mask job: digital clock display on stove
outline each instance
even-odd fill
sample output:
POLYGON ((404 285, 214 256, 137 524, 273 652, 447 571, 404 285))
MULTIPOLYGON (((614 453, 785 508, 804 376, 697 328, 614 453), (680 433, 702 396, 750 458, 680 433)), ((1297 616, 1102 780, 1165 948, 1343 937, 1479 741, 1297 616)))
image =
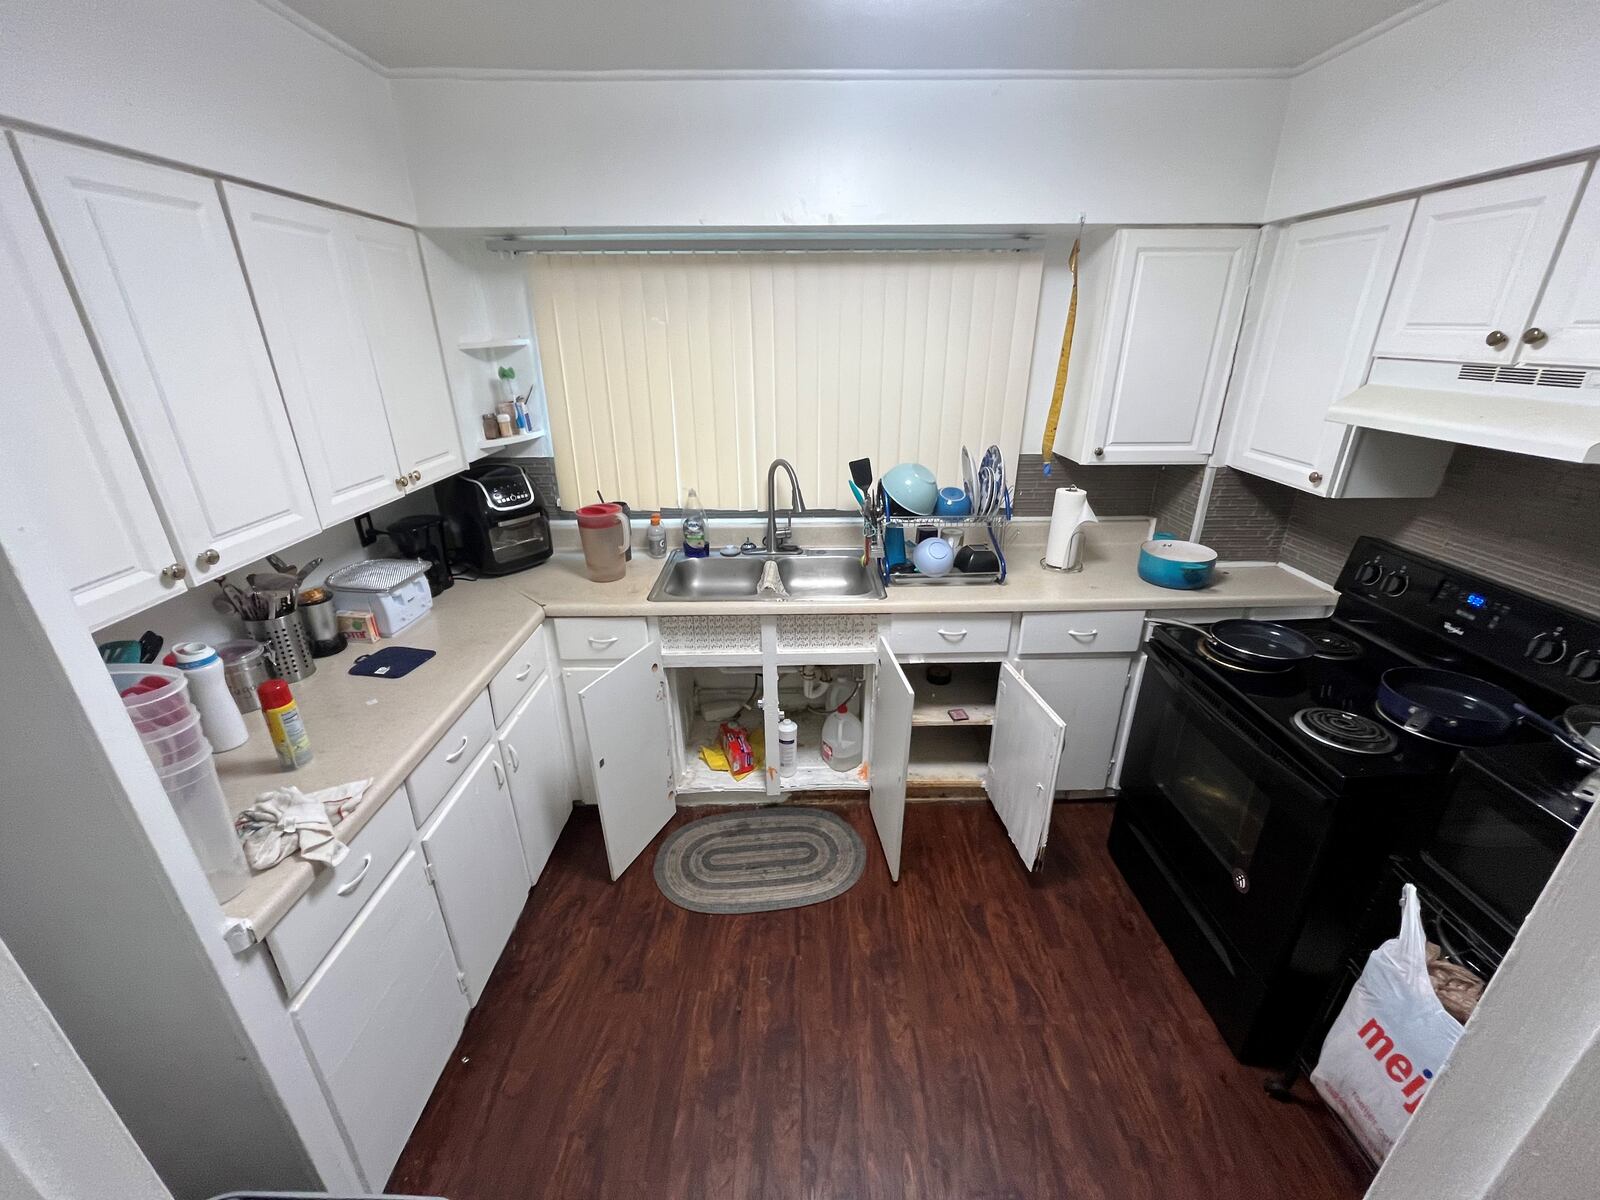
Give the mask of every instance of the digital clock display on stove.
POLYGON ((1475 609, 1481 609, 1487 606, 1488 602, 1487 597, 1479 593, 1470 592, 1465 594, 1463 598, 1466 604, 1475 609))

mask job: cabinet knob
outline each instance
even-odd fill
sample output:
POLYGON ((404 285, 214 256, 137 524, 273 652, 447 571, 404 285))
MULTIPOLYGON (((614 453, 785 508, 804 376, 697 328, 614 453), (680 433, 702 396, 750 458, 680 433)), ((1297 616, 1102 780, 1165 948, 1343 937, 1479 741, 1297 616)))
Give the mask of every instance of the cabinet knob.
POLYGON ((1497 329, 1489 332, 1485 338, 1485 344, 1490 347, 1497 349, 1507 344, 1509 339, 1503 331, 1497 329))
POLYGON ((215 548, 208 548, 199 555, 199 563, 204 567, 209 567, 216 566, 220 561, 221 555, 215 548))
POLYGON ((419 470, 412 470, 409 475, 408 478, 411 483, 417 483, 421 481, 422 475, 419 470))
POLYGON ((408 478, 403 475, 395 478, 395 485, 399 491, 404 491, 408 484, 408 478))
POLYGON ((1095 447, 1092 454, 1096 457, 1104 457, 1104 447, 1095 447))
POLYGON ((1529 346, 1537 346, 1543 344, 1548 338, 1547 332, 1538 327, 1529 327, 1521 336, 1522 343, 1529 346))
POLYGON ((1323 473, 1316 471, 1311 471, 1308 476, 1309 482, 1314 485, 1319 485, 1323 479, 1323 473))
POLYGON ((181 581, 187 576, 187 568, 181 563, 173 563, 163 569, 161 573, 163 577, 170 581, 181 581))

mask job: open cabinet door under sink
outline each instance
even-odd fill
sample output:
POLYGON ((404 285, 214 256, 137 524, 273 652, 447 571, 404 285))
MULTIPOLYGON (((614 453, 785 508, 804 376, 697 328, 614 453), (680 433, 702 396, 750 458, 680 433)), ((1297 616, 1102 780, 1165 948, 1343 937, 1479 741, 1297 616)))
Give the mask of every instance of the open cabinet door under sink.
POLYGON ((985 789, 1028 870, 1039 867, 1048 837, 1055 782, 1064 745, 1065 723, 1009 663, 1001 665, 985 789))
POLYGON ((611 876, 617 880, 676 813, 676 795, 671 753, 671 728, 667 680, 661 664, 659 643, 651 642, 583 689, 579 697, 588 734, 593 775, 611 876))
POLYGON ((872 702, 874 729, 870 783, 870 810, 892 881, 899 881, 904 817, 906 805, 914 692, 885 639, 880 636, 872 702))

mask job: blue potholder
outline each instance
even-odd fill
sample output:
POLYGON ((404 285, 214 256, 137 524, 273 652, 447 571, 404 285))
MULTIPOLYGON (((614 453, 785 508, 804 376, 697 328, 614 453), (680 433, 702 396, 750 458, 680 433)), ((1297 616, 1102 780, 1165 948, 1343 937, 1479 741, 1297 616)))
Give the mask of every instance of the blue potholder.
POLYGON ((403 676, 433 657, 436 652, 432 650, 397 646, 383 648, 372 653, 358 656, 349 671, 351 675, 376 676, 391 679, 403 676))

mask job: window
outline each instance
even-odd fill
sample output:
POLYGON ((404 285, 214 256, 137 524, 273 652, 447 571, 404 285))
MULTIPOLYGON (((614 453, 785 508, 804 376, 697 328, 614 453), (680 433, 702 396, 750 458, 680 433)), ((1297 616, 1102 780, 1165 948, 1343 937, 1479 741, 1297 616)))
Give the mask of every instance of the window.
POLYGON ((913 252, 541 253, 530 256, 531 285, 562 498, 569 507, 603 493, 641 508, 678 506, 691 486, 710 509, 763 508, 766 467, 777 456, 794 462, 810 508, 851 508, 847 462, 869 456, 879 472, 899 461, 922 461, 944 479, 960 478, 960 448, 999 444, 1013 463, 1019 448, 1040 284, 1041 256, 1037 251, 917 251, 913 252))

